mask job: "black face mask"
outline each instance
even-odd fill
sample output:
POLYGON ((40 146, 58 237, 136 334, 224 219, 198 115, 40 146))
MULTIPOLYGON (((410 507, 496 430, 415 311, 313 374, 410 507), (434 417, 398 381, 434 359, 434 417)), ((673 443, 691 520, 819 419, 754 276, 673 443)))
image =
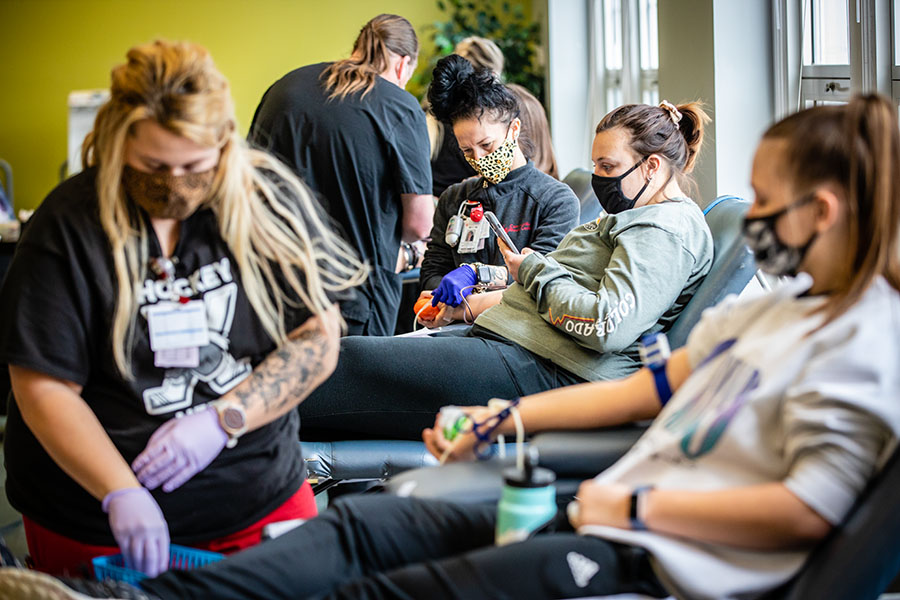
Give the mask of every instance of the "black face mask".
POLYGON ((805 204, 814 199, 814 195, 810 195, 774 213, 758 217, 744 218, 743 233, 749 248, 753 251, 758 267, 763 271, 775 276, 795 276, 807 252, 819 234, 814 233, 806 243, 798 247, 788 245, 781 240, 777 233, 777 220, 790 210, 805 204))
POLYGON ((596 174, 592 174, 592 187, 599 202, 605 211, 610 214, 616 214, 632 208, 650 183, 648 179, 634 198, 630 199, 623 193, 621 183, 624 178, 646 161, 650 156, 646 156, 621 175, 613 177, 602 177, 596 174))

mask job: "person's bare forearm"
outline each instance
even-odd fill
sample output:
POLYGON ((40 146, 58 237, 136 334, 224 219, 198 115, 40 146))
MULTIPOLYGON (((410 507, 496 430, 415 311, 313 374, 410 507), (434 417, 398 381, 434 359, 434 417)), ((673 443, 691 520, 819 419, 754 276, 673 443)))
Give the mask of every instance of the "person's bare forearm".
MULTIPOLYGON (((658 414, 661 406, 652 374, 646 367, 624 379, 580 384, 543 392, 522 398, 519 407, 525 429, 530 433, 547 430, 566 430, 589 429, 616 425, 653 418, 658 414)), ((670 385, 673 390, 677 389, 690 373, 686 351, 676 351, 670 359, 667 369, 670 385)), ((500 429, 505 433, 512 433, 515 425, 511 419, 507 419, 500 429)))
MULTIPOLYGON (((222 398, 233 399, 246 410, 248 429, 253 430, 273 421, 298 405, 317 387, 329 377, 335 368, 339 349, 339 330, 332 324, 321 326, 317 323, 313 326, 304 325, 296 331, 288 342, 271 353, 256 367, 251 375, 222 398)), ((336 313, 324 316, 325 320, 338 318, 336 313)))
POLYGON ((13 366, 9 367, 14 396, 24 421, 49 455, 63 471, 97 499, 101 500, 111 491, 128 487, 141 487, 134 474, 111 440, 94 413, 79 394, 79 387, 43 374, 13 366))
POLYGON ((467 297, 467 301, 472 311, 473 315, 466 315, 468 319, 473 316, 476 318, 485 311, 500 303, 503 294, 505 290, 494 290, 496 291, 487 292, 480 294, 472 294, 467 297))
POLYGON ((713 491, 651 490, 642 501, 642 518, 650 530, 697 540, 763 550, 808 546, 824 537, 831 528, 830 524, 805 504, 781 483, 768 483, 759 485, 713 491))

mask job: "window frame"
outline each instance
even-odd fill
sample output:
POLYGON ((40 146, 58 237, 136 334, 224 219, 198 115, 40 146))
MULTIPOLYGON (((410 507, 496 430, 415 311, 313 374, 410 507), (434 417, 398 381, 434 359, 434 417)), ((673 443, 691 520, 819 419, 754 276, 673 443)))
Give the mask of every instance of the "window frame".
POLYGON ((805 107, 807 103, 830 102, 846 102, 854 93, 876 91, 893 97, 900 104, 900 88, 894 83, 900 80, 900 65, 894 65, 894 51, 900 31, 895 32, 893 14, 895 0, 847 0, 850 52, 850 65, 803 65, 803 20, 806 16, 804 6, 809 0, 771 0, 773 31, 773 66, 776 116, 780 118, 805 107))
MULTIPOLYGON (((658 68, 641 69, 641 49, 643 38, 640 25, 640 2, 645 0, 619 0, 621 22, 612 25, 620 32, 622 51, 622 65, 620 69, 608 69, 607 63, 605 37, 600 37, 603 42, 596 45, 596 62, 598 71, 597 75, 603 86, 603 109, 604 113, 616 107, 611 104, 644 103, 647 93, 652 98, 659 98, 659 79, 658 68), (620 100, 613 103, 610 98, 617 95, 620 100)), ((593 12, 596 16, 594 24, 595 32, 605 36, 607 28, 607 16, 606 5, 610 0, 591 0, 593 12)), ((658 25, 656 29, 658 36, 658 25)))

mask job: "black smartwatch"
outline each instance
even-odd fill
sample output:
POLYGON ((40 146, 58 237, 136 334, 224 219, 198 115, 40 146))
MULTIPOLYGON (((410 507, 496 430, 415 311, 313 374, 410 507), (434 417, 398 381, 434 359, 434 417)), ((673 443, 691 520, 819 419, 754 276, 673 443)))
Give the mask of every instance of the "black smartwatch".
POLYGON ((475 267, 476 279, 477 283, 482 284, 486 284, 491 282, 492 276, 492 271, 490 266, 479 263, 476 263, 472 265, 475 267))
POLYGON ((642 531, 647 530, 647 527, 643 520, 640 518, 638 509, 639 507, 640 499, 644 493, 648 492, 654 488, 650 485, 646 485, 635 488, 632 492, 630 500, 630 508, 629 515, 630 525, 632 530, 642 531))

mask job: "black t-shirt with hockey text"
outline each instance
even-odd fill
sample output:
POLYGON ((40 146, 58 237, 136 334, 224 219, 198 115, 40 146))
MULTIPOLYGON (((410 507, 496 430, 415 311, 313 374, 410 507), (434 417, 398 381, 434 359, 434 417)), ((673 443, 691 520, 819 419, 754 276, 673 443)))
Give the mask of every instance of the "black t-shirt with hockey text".
MULTIPOLYGON (((240 383, 276 346, 263 329, 244 292, 235 260, 219 233, 213 211, 202 208, 184 221, 174 254, 177 258, 174 281, 156 281, 151 271, 136 293, 139 308, 132 348, 132 382, 119 375, 112 356, 111 335, 117 287, 110 244, 99 222, 95 169, 89 169, 59 185, 37 209, 21 239, 0 295, 0 361, 82 385, 81 395, 129 465, 145 447, 152 433, 168 420, 218 398, 240 383), (149 343, 146 308, 161 301, 173 301, 181 297, 204 300, 210 343, 201 349, 199 367, 157 369, 149 343)), ((186 544, 210 540, 244 529, 270 513, 297 491, 306 475, 298 441, 299 417, 294 409, 269 424, 244 434, 233 449, 225 448, 211 464, 173 492, 152 491, 168 522, 172 542, 186 544)), ((87 544, 116 545, 99 502, 62 471, 49 456, 25 424, 15 402, 11 401, 5 443, 7 496, 15 508, 44 527, 87 544)), ((286 330, 298 327, 309 314, 306 310, 293 311, 286 330)), ((159 245, 147 220, 150 256, 160 256, 159 245)))

